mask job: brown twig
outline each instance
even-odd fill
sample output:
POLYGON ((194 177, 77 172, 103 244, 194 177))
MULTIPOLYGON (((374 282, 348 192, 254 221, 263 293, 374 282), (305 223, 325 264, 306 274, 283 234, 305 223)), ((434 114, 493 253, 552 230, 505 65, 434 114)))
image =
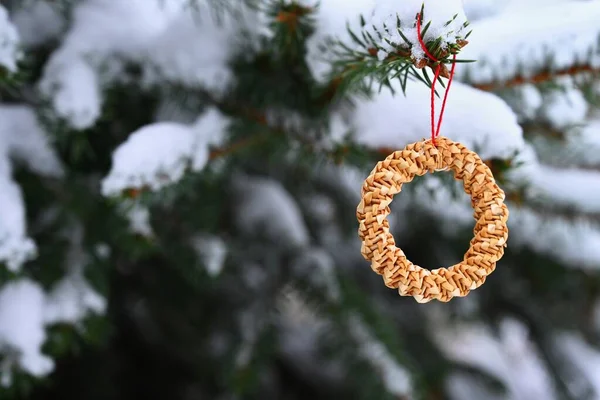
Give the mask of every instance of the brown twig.
POLYGON ((221 148, 214 149, 210 152, 209 156, 209 160, 213 160, 234 152, 239 149, 247 147, 260 141, 263 137, 257 136, 251 137, 243 138, 232 143, 225 147, 221 148))
POLYGON ((600 68, 587 65, 579 65, 556 71, 543 71, 536 74, 531 77, 526 78, 521 76, 516 77, 507 81, 501 82, 494 82, 474 84, 472 86, 478 89, 486 91, 492 91, 497 89, 513 87, 529 83, 537 84, 549 81, 557 77, 564 76, 574 76, 583 73, 600 74, 600 68))

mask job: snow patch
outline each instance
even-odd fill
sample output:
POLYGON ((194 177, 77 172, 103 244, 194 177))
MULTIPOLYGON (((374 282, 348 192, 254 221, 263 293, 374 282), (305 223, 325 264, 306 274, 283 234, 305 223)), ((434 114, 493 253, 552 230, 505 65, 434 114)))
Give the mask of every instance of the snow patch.
POLYGON ((564 153, 569 154, 576 154, 577 161, 580 165, 587 166, 600 166, 600 119, 591 119, 584 127, 569 132, 567 139, 567 143, 564 153))
POLYGON ((24 263, 36 256, 36 247, 33 241, 26 234, 27 223, 23 199, 20 187, 12 180, 12 166, 10 162, 10 158, 23 162, 33 171, 41 175, 51 177, 60 177, 63 173, 62 165, 50 145, 47 136, 38 123, 32 109, 25 106, 0 106, 0 191, 2 195, 0 199, 0 263, 5 263, 9 270, 17 272, 24 263))
POLYGON ((61 57, 61 53, 55 53, 46 66, 43 78, 39 86, 41 93, 51 99, 52 105, 57 115, 68 121, 73 128, 83 130, 92 127, 101 114, 102 100, 101 86, 97 72, 88 62, 81 58, 61 57))
MULTIPOLYGON (((500 323, 499 331, 497 336, 488 328, 482 325, 474 324, 466 324, 442 327, 438 324, 431 330, 439 347, 446 356, 453 360, 458 361, 482 370, 494 376, 505 384, 510 394, 510 398, 524 398, 555 399, 555 394, 552 388, 552 381, 543 361, 537 353, 536 347, 528 337, 529 333, 525 325, 516 320, 507 318, 500 323)), ((449 387, 450 392, 460 388, 449 387)))
POLYGON ((74 324, 79 322, 90 313, 101 314, 105 312, 106 306, 106 300, 90 287, 80 272, 76 272, 68 275, 57 284, 55 286, 47 297, 44 315, 45 324, 49 324, 62 322, 74 324))
POLYGON ((195 165, 197 169, 201 169, 208 159, 208 151, 205 146, 197 146, 194 132, 190 127, 177 123, 161 122, 145 126, 132 133, 126 141, 117 148, 113 154, 113 162, 109 175, 102 181, 102 193, 106 196, 120 195, 125 189, 142 189, 147 187, 155 191, 180 180, 191 163, 195 165))
POLYGON ((34 242, 26 234, 26 216, 22 194, 20 188, 10 177, 6 176, 0 166, 0 189, 2 193, 0 197, 0 263, 5 263, 7 268, 11 271, 18 272, 24 263, 36 257, 37 255, 37 248, 34 242))
POLYGON ((50 99, 58 116, 65 119, 73 128, 81 130, 92 127, 99 117, 104 99, 100 88, 123 78, 123 66, 130 62, 141 65, 145 84, 162 83, 166 80, 186 85, 201 86, 212 91, 219 91, 226 87, 232 77, 227 64, 235 51, 242 47, 236 42, 239 32, 252 31, 253 25, 252 13, 245 13, 246 20, 225 17, 217 23, 204 0, 189 8, 189 0, 150 1, 146 0, 88 0, 78 3, 74 8, 71 25, 61 45, 52 55, 46 66, 40 85, 41 92, 50 99))
POLYGON ((224 267, 227 255, 227 247, 225 242, 219 237, 210 235, 204 235, 200 236, 197 236, 191 239, 191 243, 199 258, 206 269, 207 273, 212 277, 216 277, 220 274, 224 267))
POLYGON ((16 28, 10 20, 7 10, 0 3, 0 66, 5 68, 10 72, 16 72, 17 68, 17 63, 21 56, 21 53, 19 49, 20 44, 20 40, 18 32, 16 28))
POLYGON ((266 178, 243 176, 239 175, 233 179, 233 186, 237 195, 238 203, 234 209, 236 225, 244 234, 256 237, 264 235, 268 239, 283 244, 296 247, 305 247, 310 241, 309 234, 304 222, 302 214, 294 199, 280 183, 266 178))
POLYGON ((545 96, 544 103, 541 112, 543 119, 549 123, 554 129, 561 130, 579 124, 583 123, 590 107, 581 91, 573 87, 568 87, 564 90, 553 90, 545 96))
POLYGON ((461 58, 478 61, 472 64, 463 64, 457 70, 457 77, 481 84, 506 81, 520 75, 526 78, 549 68, 553 71, 561 70, 583 63, 596 67, 600 65, 600 56, 598 39, 600 35, 600 27, 597 22, 600 18, 600 8, 595 1, 554 1, 552 5, 547 2, 533 4, 529 7, 524 7, 519 0, 514 6, 493 18, 483 19, 470 25, 472 33, 469 38, 469 43, 461 52, 461 58))
POLYGON ((114 151, 112 167, 108 175, 102 182, 102 193, 106 196, 117 196, 127 189, 150 189, 155 191, 181 180, 188 169, 197 172, 202 170, 206 165, 209 159, 209 146, 222 144, 229 121, 220 113, 214 109, 210 109, 197 119, 192 126, 173 122, 158 122, 142 127, 134 132, 114 151))
POLYGON ((389 393, 400 398, 406 397, 412 393, 411 380, 407 370, 400 365, 393 357, 381 342, 374 337, 362 319, 357 314, 352 314, 348 319, 349 330, 351 334, 358 343, 358 351, 365 360, 380 374, 383 384, 389 393))
MULTIPOLYGON (((332 39, 342 40, 351 46, 356 46, 350 39, 347 32, 347 23, 354 33, 360 33, 361 28, 359 23, 361 14, 365 19, 367 24, 363 29, 377 39, 375 29, 384 34, 384 38, 395 44, 401 45, 405 43, 396 27, 399 18, 402 32, 411 43, 411 52, 416 59, 424 58, 424 53, 418 42, 415 25, 416 17, 424 4, 423 26, 431 23, 423 38, 427 41, 441 38, 443 47, 456 42, 456 38, 462 36, 462 25, 466 22, 466 17, 462 8, 462 0, 404 0, 400 2, 391 2, 387 0, 361 0, 350 2, 343 0, 328 0, 320 3, 316 17, 316 33, 309 38, 307 45, 307 61, 316 79, 322 80, 327 76, 331 65, 329 61, 323 54, 322 45, 332 39)), ((392 51, 393 47, 382 39, 378 44, 384 49, 384 53, 392 51)))
MULTIPOLYGON (((503 100, 492 94, 455 82, 451 88, 440 134, 461 143, 479 154, 483 159, 496 158, 508 159, 524 147, 522 132, 515 114, 503 100)), ((399 90, 394 94, 385 88, 371 99, 356 99, 356 105, 347 121, 348 127, 354 131, 354 141, 367 147, 377 149, 383 148, 403 149, 407 144, 431 137, 430 106, 430 90, 421 82, 409 80, 407 86, 407 96, 402 95, 398 82, 394 88, 399 90)), ((441 99, 437 98, 436 110, 440 110, 441 99)))
POLYGON ((23 6, 17 9, 13 16, 13 20, 21 38, 21 42, 24 46, 31 47, 40 45, 49 41, 57 39, 64 29, 66 24, 66 20, 56 5, 50 3, 45 1, 35 1, 33 2, 24 2, 23 6))
MULTIPOLYGON (((248 31, 248 25, 226 14, 219 21, 215 20, 205 5, 200 10, 200 15, 188 12, 182 14, 173 20, 157 38, 144 51, 144 57, 150 64, 146 78, 148 82, 160 82, 165 80, 195 87, 199 86, 214 92, 221 93, 232 80, 232 74, 228 64, 235 48, 239 48, 237 35, 243 27, 248 31)), ((245 20, 252 19, 245 12, 245 20)))
POLYGON ((45 375, 53 369, 55 363, 49 358, 41 353, 41 347, 45 340, 44 311, 46 298, 42 289, 38 284, 26 279, 9 282, 0 289, 0 344, 7 350, 17 351, 17 363, 27 372, 37 377, 45 375))
POLYGON ((335 273, 335 263, 330 254, 323 249, 318 248, 314 248, 308 250, 299 257, 293 261, 292 266, 294 268, 296 276, 306 278, 309 282, 316 287, 324 289, 328 297, 333 302, 338 302, 341 298, 341 294, 338 282, 335 273))
POLYGON ((35 112, 31 107, 22 105, 0 105, 0 139, 5 145, 8 151, 8 155, 16 160, 25 164, 31 170, 40 175, 50 177, 62 177, 64 173, 63 166, 52 146, 49 136, 44 130, 38 121, 35 112))
POLYGON ((129 222, 129 229, 134 233, 150 239, 155 237, 155 234, 150 222, 150 211, 147 207, 132 199, 126 199, 119 203, 119 213, 129 222))

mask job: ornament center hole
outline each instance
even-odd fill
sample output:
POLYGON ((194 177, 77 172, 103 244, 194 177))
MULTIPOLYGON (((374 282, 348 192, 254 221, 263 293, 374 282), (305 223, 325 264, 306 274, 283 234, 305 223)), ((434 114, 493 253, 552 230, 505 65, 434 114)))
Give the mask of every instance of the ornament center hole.
POLYGON ((394 237, 396 244, 414 264, 429 270, 451 266, 461 262, 470 242, 474 225, 473 214, 470 196, 464 191, 462 181, 454 179, 452 171, 447 168, 436 173, 414 178, 411 183, 403 185, 402 192, 395 196, 390 206, 391 214, 387 217, 390 224, 390 231, 394 237))

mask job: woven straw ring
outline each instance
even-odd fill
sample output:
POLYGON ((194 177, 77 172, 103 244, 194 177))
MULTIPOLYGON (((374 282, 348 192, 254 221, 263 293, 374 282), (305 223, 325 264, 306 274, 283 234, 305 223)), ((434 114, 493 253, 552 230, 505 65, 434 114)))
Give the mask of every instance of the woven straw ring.
POLYGON ((386 286, 398 289, 401 296, 413 296, 420 304, 436 299, 445 303, 456 296, 461 297, 482 285, 495 268, 496 263, 503 256, 508 237, 507 221, 509 213, 504 201, 505 195, 496 183, 490 170, 476 154, 462 145, 444 137, 438 137, 435 146, 430 139, 408 145, 404 150, 394 152, 384 160, 379 162, 365 181, 362 188, 362 198, 356 211, 359 224, 359 236, 363 242, 361 252, 365 259, 371 262, 372 269, 383 277, 386 286), (471 196, 475 221, 474 236, 462 262, 450 267, 431 270, 424 269, 411 263, 400 248, 396 247, 394 239, 389 230, 389 224, 386 218, 390 212, 389 206, 394 195, 400 192, 403 184, 412 181, 414 177, 446 168, 453 170, 455 179, 463 180, 465 192, 471 196))

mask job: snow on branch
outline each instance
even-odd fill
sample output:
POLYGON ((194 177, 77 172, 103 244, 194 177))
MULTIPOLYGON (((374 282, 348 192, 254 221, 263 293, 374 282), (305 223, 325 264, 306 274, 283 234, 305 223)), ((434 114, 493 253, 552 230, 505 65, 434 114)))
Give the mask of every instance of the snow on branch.
POLYGON ((48 324, 63 322, 74 324, 82 320, 90 313, 99 314, 105 313, 106 305, 106 300, 97 293, 86 281, 81 271, 75 271, 70 273, 61 280, 55 285, 47 296, 44 321, 48 324))
POLYGON ((198 234, 191 238, 190 242, 199 260, 206 270, 209 276, 216 277, 220 274, 224 267, 228 253, 227 244, 221 237, 207 234, 198 234))
POLYGON ((113 154, 113 164, 108 176, 102 181, 102 193, 106 196, 117 196, 127 189, 143 190, 148 189, 155 191, 182 179, 185 173, 189 170, 197 172, 204 168, 209 159, 209 146, 221 144, 228 123, 224 116, 212 108, 203 114, 192 126, 173 122, 158 122, 143 127, 132 133, 125 142, 118 147, 113 154))
POLYGON ((329 301, 336 302, 341 299, 341 294, 338 281, 335 274, 335 262, 331 255, 321 248, 316 247, 310 249, 294 260, 291 264, 292 268, 297 276, 306 277, 313 286, 323 290, 327 296, 329 301))
MULTIPOLYGON (((528 125, 528 132, 534 130, 545 131, 544 136, 549 136, 548 128, 561 135, 571 128, 583 125, 593 109, 592 104, 593 100, 584 85, 577 81, 576 77, 568 76, 548 75, 549 82, 545 85, 536 85, 523 80, 517 85, 501 89, 497 94, 507 101, 513 110, 518 114, 520 122, 528 125)), ((473 86, 479 89, 478 85, 473 86)), ((490 88, 494 90, 494 85, 490 88)))
POLYGON ((36 246, 26 233, 26 212, 20 188, 12 178, 12 167, 10 158, 23 162, 33 171, 41 175, 53 177, 60 177, 63 172, 61 164, 49 144, 46 134, 37 122, 34 112, 30 108, 23 106, 0 106, 0 252, 0 263, 5 263, 8 268, 13 271, 18 271, 23 264, 36 255, 36 246))
POLYGON ((553 129, 561 130, 584 123, 589 110, 590 106, 583 93, 568 79, 558 79, 564 82, 560 90, 554 90, 543 94, 543 104, 540 110, 540 114, 541 120, 546 121, 553 129))
MULTIPOLYGON (((321 379, 325 377, 332 381, 340 381, 342 371, 339 360, 329 357, 323 357, 320 347, 324 337, 335 328, 330 318, 325 318, 313 304, 298 290, 292 286, 285 286, 276 299, 275 307, 277 311, 275 321, 280 332, 278 344, 282 357, 293 364, 309 377, 313 379, 321 379)), ((244 266, 243 270, 257 273, 257 268, 252 269, 244 266)))
MULTIPOLYGON (((527 327, 521 322, 511 318, 506 318, 501 321, 497 334, 487 327, 480 324, 462 324, 451 326, 445 321, 443 325, 436 321, 435 328, 431 329, 435 340, 444 354, 453 361, 480 369, 498 379, 506 386, 508 398, 515 398, 521 396, 528 398, 550 399, 555 398, 551 377, 535 345, 530 339, 527 327)), ((453 373, 446 386, 453 398, 460 399, 500 398, 489 394, 484 397, 476 396, 480 389, 472 381, 468 386, 462 383, 462 376, 453 373)))
POLYGON ((39 86, 41 93, 51 99, 52 107, 58 116, 65 119, 75 129, 82 130, 91 127, 101 115, 102 99, 102 90, 98 74, 90 64, 82 58, 67 56, 60 53, 55 53, 46 65, 43 78, 39 86))
POLYGON ((61 45, 52 55, 46 66, 40 85, 41 92, 50 99, 58 116, 66 120, 73 128, 81 130, 92 127, 99 117, 104 100, 102 90, 105 85, 123 78, 125 63, 132 62, 141 65, 145 84, 158 84, 167 81, 218 91, 226 87, 231 79, 228 63, 234 51, 240 48, 235 41, 240 31, 252 27, 251 23, 246 24, 224 14, 218 24, 205 1, 200 2, 190 9, 188 0, 159 1, 155 0, 84 0, 76 6, 73 13, 72 24, 61 45))
POLYGON ((309 39, 307 60, 314 76, 319 80, 331 79, 331 73, 337 74, 351 70, 382 67, 394 70, 389 74, 405 81, 407 74, 415 74, 413 65, 420 69, 433 62, 426 58, 418 37, 416 25, 417 15, 421 13, 423 29, 421 36, 429 51, 440 60, 445 61, 449 55, 457 53, 466 43, 468 21, 464 13, 461 0, 405 0, 401 2, 395 2, 383 0, 367 0, 352 2, 333 0, 322 2, 317 9, 316 21, 316 33, 309 39))
POLYGON ((562 350, 564 354, 568 356, 572 363, 576 366, 578 370, 594 389, 594 393, 600 393, 600 353, 596 347, 588 342, 583 336, 573 332, 564 332, 556 336, 556 344, 558 348, 562 350))
POLYGON ((462 7, 462 0, 405 0, 401 2, 396 2, 385 0, 375 1, 375 6, 371 15, 371 29, 367 28, 367 32, 371 37, 378 38, 378 48, 386 55, 395 54, 400 48, 405 47, 409 49, 413 58, 418 61, 426 57, 423 49, 420 44, 415 23, 417 13, 422 13, 423 24, 422 38, 424 42, 439 41, 439 49, 448 49, 452 45, 457 45, 466 35, 467 20, 462 7))
POLYGON ((591 170, 585 170, 570 168, 565 169, 542 165, 538 165, 529 175, 527 182, 527 190, 533 192, 530 196, 538 201, 545 201, 568 208, 575 209, 583 213, 591 213, 600 214, 600 172, 591 170))
POLYGON ((117 148, 113 155, 113 163, 110 173, 102 182, 102 193, 106 196, 118 195, 127 189, 149 189, 155 191, 182 179, 190 164, 194 165, 197 169, 202 169, 208 160, 208 150, 205 146, 197 145, 194 131, 188 126, 176 123, 166 122, 160 122, 145 126, 132 133, 127 140, 117 148))
POLYGON ((2 384, 10 386, 12 379, 12 371, 15 366, 27 373, 37 377, 42 377, 51 372, 55 365, 52 359, 42 353, 42 347, 46 339, 46 326, 59 322, 77 323, 90 313, 103 313, 106 305, 105 299, 92 290, 80 274, 67 276, 57 284, 51 292, 46 294, 40 285, 27 279, 23 279, 7 283, 0 290, 0 345, 4 357, 0 373, 2 377, 2 384))
POLYGON ((358 345, 358 351, 363 358, 381 375, 382 382, 387 392, 399 398, 411 397, 413 391, 411 379, 407 370, 399 364, 382 343, 375 337, 371 333, 363 320, 356 314, 351 314, 348 320, 349 331, 352 336, 358 345))
MULTIPOLYGON (((42 376, 48 374, 54 367, 53 360, 42 354, 41 349, 46 337, 45 333, 44 316, 45 295, 43 289, 36 283, 27 279, 6 283, 0 290, 0 343, 5 353, 11 350, 16 354, 6 356, 11 358, 9 365, 16 364, 33 376, 42 376)), ((3 384, 11 385, 11 370, 7 367, 2 376, 3 384)))
POLYGON ((87 282, 84 275, 84 270, 89 261, 89 257, 82 245, 84 231, 80 225, 74 225, 68 232, 68 238, 71 243, 65 262, 67 273, 61 280, 56 283, 46 297, 44 312, 44 324, 52 324, 61 322, 75 324, 82 320, 89 314, 104 314, 107 304, 106 299, 96 292, 87 282))
POLYGON ((473 33, 470 37, 470 44, 461 52, 464 58, 477 60, 477 63, 464 65, 457 73, 461 78, 475 84, 503 83, 516 77, 531 78, 541 72, 563 71, 576 66, 584 66, 600 67, 600 52, 598 40, 600 36, 600 8, 595 1, 580 1, 576 2, 566 2, 533 8, 528 8, 502 13, 493 18, 483 19, 472 24, 473 33))
POLYGON ((46 328, 56 323, 66 323, 77 325, 88 315, 105 313, 106 300, 95 291, 85 280, 83 271, 89 260, 82 246, 83 231, 79 225, 69 227, 66 233, 71 244, 69 252, 64 264, 67 274, 47 292, 37 283, 25 278, 7 282, 0 289, 0 349, 3 361, 0 365, 0 373, 2 385, 10 385, 12 380, 12 372, 16 367, 33 376, 42 377, 51 372, 54 366, 52 359, 43 354, 42 347, 46 339, 46 328))
POLYGON ((544 254, 556 260, 581 269, 597 270, 600 263, 600 224, 592 222, 584 218, 572 220, 556 216, 552 217, 538 213, 532 209, 512 206, 509 227, 512 231, 512 235, 509 241, 509 246, 527 247, 539 253, 544 254))
POLYGON ((2 194, 0 197, 0 263, 5 263, 7 268, 12 271, 18 271, 25 262, 35 257, 38 252, 34 243, 26 234, 26 218, 24 204, 20 187, 10 178, 11 172, 6 159, 0 159, 0 191, 2 194))
POLYGON ((579 129, 574 130, 567 135, 567 142, 565 146, 565 153, 572 153, 577 155, 577 161, 581 166, 600 167, 600 119, 595 118, 588 121, 587 125, 579 129))
MULTIPOLYGON (((357 99, 353 110, 345 120, 346 124, 335 124, 333 135, 340 138, 344 130, 353 131, 352 140, 367 147, 378 149, 384 148, 395 149, 403 148, 409 143, 421 140, 430 136, 431 129, 430 120, 430 90, 419 82, 410 79, 407 83, 407 96, 384 89, 369 99, 357 99)), ((441 134, 458 141, 478 152, 483 159, 496 158, 508 159, 524 147, 522 132, 516 116, 507 104, 495 95, 456 82, 452 87, 444 117, 441 134)), ((439 110, 441 101, 438 97, 436 109, 439 110)), ((393 87, 397 88, 400 84, 396 82, 393 87)))
POLYGON ((23 163, 32 171, 42 176, 59 178, 63 176, 64 172, 62 164, 57 155, 50 141, 49 135, 45 132, 38 121, 34 110, 28 106, 20 105, 0 105, 0 141, 6 144, 9 155, 16 161, 23 163))
POLYGON ((138 58, 149 43, 165 26, 173 13, 173 2, 167 2, 161 7, 157 1, 131 0, 87 0, 81 2, 74 8, 71 27, 65 36, 60 47, 53 53, 45 67, 43 76, 39 85, 42 94, 50 98, 54 109, 58 116, 66 120, 73 128, 82 130, 91 127, 100 116, 103 101, 102 94, 102 81, 118 79, 121 68, 121 59, 128 60, 138 58), (104 77, 99 74, 100 67, 104 67, 104 77))
POLYGON ((0 66, 11 72, 16 72, 17 68, 17 62, 21 55, 19 48, 19 36, 16 28, 9 19, 7 10, 0 3, 0 66))
POLYGON ((588 125, 574 128, 562 133, 550 137, 545 133, 548 131, 534 131, 534 135, 532 135, 531 143, 538 153, 542 161, 556 169, 560 168, 569 170, 573 173, 578 173, 578 171, 592 171, 600 174, 600 125, 593 121, 588 121, 588 125))
POLYGON ((239 201, 235 208, 235 222, 239 231, 251 237, 255 237, 258 231, 264 238, 288 247, 304 247, 310 243, 310 237, 300 209, 294 198, 285 189, 279 182, 269 179, 241 175, 233 177, 233 189, 239 201))
POLYGON ((57 39, 64 29, 67 21, 64 14, 61 14, 60 5, 54 2, 42 1, 25 1, 17 7, 12 16, 13 22, 17 29, 23 46, 28 47, 33 47, 38 46, 53 40, 57 39))
POLYGON ((520 165, 509 172, 508 176, 513 184, 525 186, 526 190, 525 196, 531 202, 560 206, 584 213, 600 213, 600 172, 592 170, 586 170, 574 168, 559 168, 539 163, 532 147, 528 145, 514 160, 520 165))
POLYGON ((149 208, 141 203, 137 198, 126 198, 119 203, 118 212, 122 216, 127 220, 129 226, 129 230, 133 233, 149 240, 153 240, 155 237, 155 233, 151 225, 150 217, 151 217, 149 208))
POLYGON ((158 83, 165 80, 194 87, 199 87, 215 92, 220 93, 232 82, 233 76, 228 64, 235 49, 241 48, 237 34, 242 30, 253 31, 249 26, 249 21, 253 21, 254 15, 246 11, 243 19, 224 13, 217 21, 205 7, 200 8, 200 15, 196 17, 188 12, 183 13, 172 21, 144 52, 142 61, 147 62, 146 75, 147 82, 158 83))

